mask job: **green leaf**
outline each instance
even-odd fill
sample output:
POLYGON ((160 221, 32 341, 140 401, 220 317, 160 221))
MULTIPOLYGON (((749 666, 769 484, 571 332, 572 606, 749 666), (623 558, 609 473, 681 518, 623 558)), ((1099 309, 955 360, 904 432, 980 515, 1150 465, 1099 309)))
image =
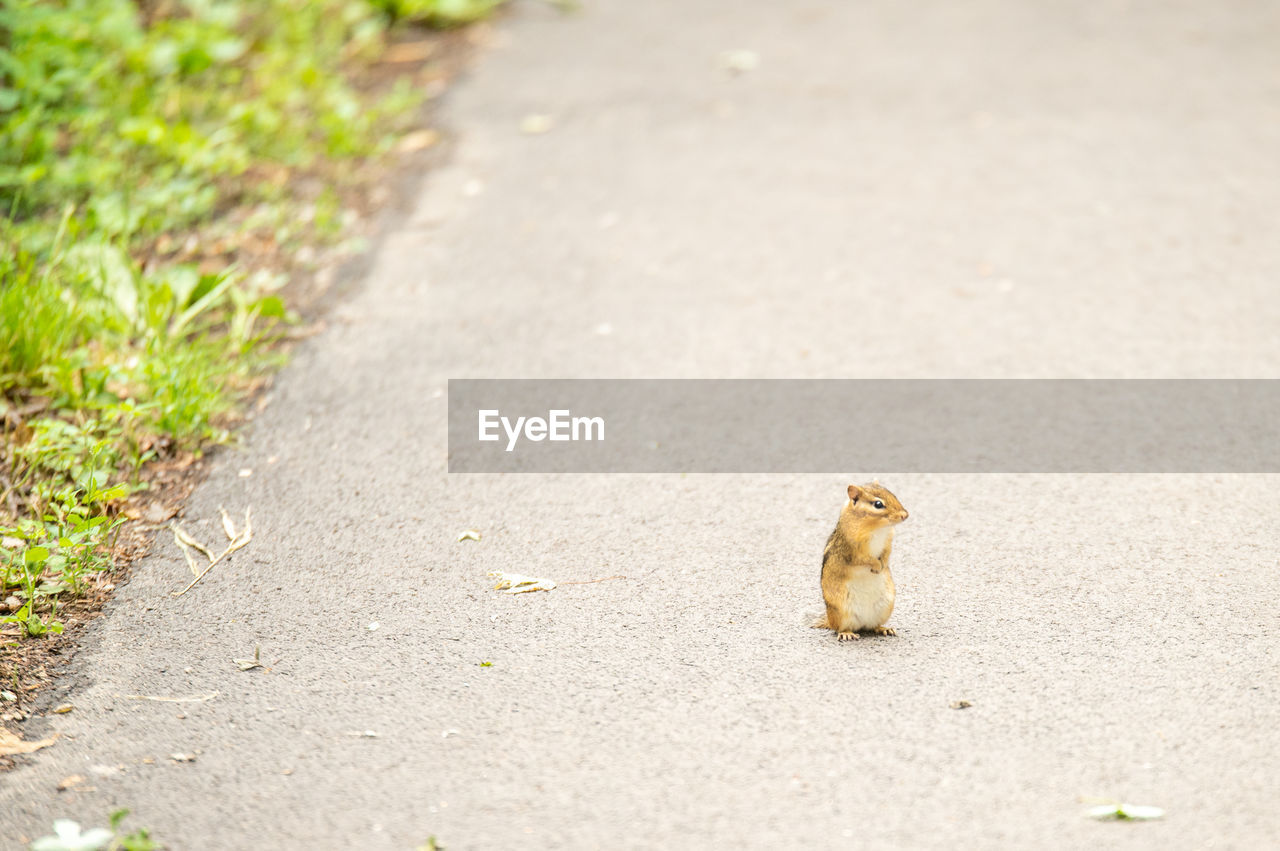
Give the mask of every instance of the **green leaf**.
POLYGON ((194 299, 200 297, 196 293, 197 289, 205 278, 212 278, 216 276, 201 276, 195 266, 188 264, 175 266, 167 271, 166 282, 172 295, 173 301, 179 308, 186 308, 194 299))
POLYGON ((283 318, 287 312, 284 301, 278 296, 273 295, 264 297, 257 302, 257 307, 259 315, 263 317, 278 318, 283 318))
POLYGON ((181 301, 183 307, 189 307, 202 299, 218 285, 223 280, 224 276, 212 274, 200 275, 190 290, 187 298, 181 301))
POLYGON ((77 245, 68 251, 65 260, 68 267, 96 284, 99 291, 131 325, 137 318, 138 293, 132 262, 119 247, 106 243, 77 245))
POLYGON ((231 38, 213 42, 208 49, 209 56, 215 61, 221 63, 231 62, 243 55, 247 48, 247 44, 243 40, 231 38))
POLYGON ((177 317, 171 330, 173 336, 180 336, 184 331, 187 325, 206 310, 215 305, 233 283, 233 279, 228 275, 212 276, 208 275, 202 277, 201 281, 192 295, 192 304, 177 317), (206 281, 212 284, 205 290, 206 281))
POLYGON ((44 563, 49 558, 49 551, 46 547, 40 546, 28 548, 24 554, 24 562, 28 567, 44 563))
MULTIPOLYGON (((123 484, 118 484, 105 490, 99 491, 96 494, 97 499, 101 501, 109 501, 121 498, 127 495, 128 491, 127 485, 123 484)), ((104 516, 103 520, 107 519, 104 516)))

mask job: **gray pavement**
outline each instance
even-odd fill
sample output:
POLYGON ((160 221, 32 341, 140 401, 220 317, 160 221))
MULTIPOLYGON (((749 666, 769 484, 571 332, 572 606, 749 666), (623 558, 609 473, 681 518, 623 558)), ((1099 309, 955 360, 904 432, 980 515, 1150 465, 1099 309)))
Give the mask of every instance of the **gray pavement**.
MULTIPOLYGON (((162 542, 91 630, 57 701, 77 707, 32 726, 64 737, 0 780, 0 833, 7 848, 64 815, 99 824, 118 805, 176 849, 414 848, 432 834, 447 848, 1267 848, 1280 846, 1279 479, 1273 476, 943 476, 836 470, 825 476, 447 476, 443 390, 449 377, 1269 377, 1280 367, 1280 76, 1280 13, 1265 3, 588 2, 577 16, 520 3, 444 110, 456 151, 382 243, 362 286, 334 309, 330 330, 305 344, 236 450, 225 451, 185 511, 189 530, 216 539, 217 508, 253 507, 256 539, 182 599, 168 597, 190 577, 181 555, 162 542), (894 547, 898 637, 841 644, 803 624, 818 607, 819 556, 847 483, 878 475, 911 510, 894 547), (514 598, 489 591, 485 573, 496 568, 570 580, 627 577, 514 598), (1159 823, 1096 823, 1081 816, 1092 797, 1165 807, 1159 823), (756 50, 760 67, 734 77, 716 67, 722 50, 756 50), (96 792, 55 792, 68 774, 88 774, 96 792), (550 133, 520 134, 527 114, 553 115, 550 133), (216 693, 206 702, 172 703, 125 698, 216 693), (257 644, 269 671, 236 670, 257 644), (483 530, 481 543, 454 541, 465 527, 483 530)), ((895 426, 868 410, 849 440, 873 441, 895 426)))

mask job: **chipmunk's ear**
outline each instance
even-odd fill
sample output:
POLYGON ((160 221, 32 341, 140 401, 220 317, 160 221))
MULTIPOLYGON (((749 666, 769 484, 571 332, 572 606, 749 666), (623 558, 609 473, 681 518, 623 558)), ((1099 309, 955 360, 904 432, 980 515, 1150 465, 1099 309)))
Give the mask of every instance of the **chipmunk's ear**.
POLYGON ((856 485, 848 485, 848 495, 849 499, 856 502, 861 494, 861 489, 856 485))

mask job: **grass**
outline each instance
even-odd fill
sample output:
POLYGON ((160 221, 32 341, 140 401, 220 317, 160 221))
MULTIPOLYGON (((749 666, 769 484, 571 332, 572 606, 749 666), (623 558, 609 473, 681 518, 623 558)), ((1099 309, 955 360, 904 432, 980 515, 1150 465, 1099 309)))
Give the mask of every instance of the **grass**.
POLYGON ((453 26, 491 12, 494 0, 7 0, 0 4, 0 488, 0 630, 31 639, 61 632, 59 608, 92 588, 113 567, 124 502, 147 487, 146 464, 227 441, 238 405, 280 357, 271 344, 291 318, 280 273, 235 266, 236 247, 254 241, 285 255, 307 243, 341 238, 342 164, 365 162, 389 151, 421 98, 405 80, 371 98, 352 84, 353 76, 376 59, 391 26, 406 20, 453 26), (293 188, 307 176, 325 187, 309 199, 293 188))

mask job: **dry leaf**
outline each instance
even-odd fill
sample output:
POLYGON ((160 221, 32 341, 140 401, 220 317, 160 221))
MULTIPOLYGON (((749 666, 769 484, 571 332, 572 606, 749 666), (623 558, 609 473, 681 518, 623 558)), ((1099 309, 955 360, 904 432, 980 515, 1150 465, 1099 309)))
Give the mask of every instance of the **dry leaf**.
POLYGON ((432 41, 423 40, 389 45, 379 58, 382 63, 396 63, 417 62, 425 60, 435 52, 435 46, 432 41))
POLYGON ((162 525, 177 513, 177 508, 173 506, 165 506, 157 504, 153 504, 148 506, 142 516, 146 522, 156 526, 162 525))
POLYGON ((949 708, 954 709, 962 709, 969 708, 973 706, 972 702, 965 700, 956 700, 949 703, 949 708))
POLYGON ((58 791, 65 791, 86 781, 84 775, 74 774, 64 778, 58 783, 56 787, 58 791))
POLYGON ((466 529, 457 535, 457 541, 460 542, 468 540, 479 541, 481 540, 481 534, 478 530, 470 529, 466 529))
POLYGON ((52 710, 54 714, 65 714, 73 711, 74 707, 72 704, 66 703, 58 706, 52 710))
POLYGON ((17 735, 6 729, 0 727, 0 756, 5 756, 30 753, 50 746, 55 743, 57 736, 56 732, 53 736, 37 741, 23 741, 17 735))
POLYGON ((440 138, 438 131, 431 129, 423 129, 408 133, 397 143, 396 150, 400 153, 410 153, 426 149, 436 144, 440 138))
POLYGON ((487 574, 500 580, 493 588, 509 594, 523 593, 534 591, 550 591, 556 587, 556 583, 548 579, 516 574, 510 574, 500 571, 494 571, 487 574))
POLYGON ((258 668, 264 668, 260 661, 260 648, 255 645, 255 652, 252 659, 237 658, 232 660, 239 666, 241 671, 246 671, 258 668))

